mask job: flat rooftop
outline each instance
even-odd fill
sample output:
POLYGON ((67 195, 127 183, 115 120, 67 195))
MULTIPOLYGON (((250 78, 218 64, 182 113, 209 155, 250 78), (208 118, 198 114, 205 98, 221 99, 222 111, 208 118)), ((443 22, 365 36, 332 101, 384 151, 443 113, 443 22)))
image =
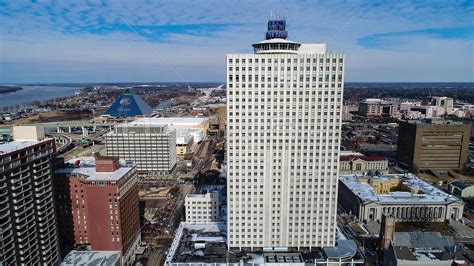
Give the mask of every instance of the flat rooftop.
POLYGON ((47 139, 39 141, 35 140, 16 140, 11 142, 3 143, 5 144, 0 144, 0 155, 3 154, 9 153, 14 151, 26 148, 40 143, 48 140, 50 139, 47 139))
POLYGON ((120 168, 113 172, 97 172, 96 170, 95 157, 81 157, 66 161, 66 167, 60 168, 53 172, 59 174, 80 174, 88 177, 84 180, 99 181, 118 181, 135 167, 132 163, 128 163, 124 160, 119 160, 120 168))
POLYGON ((360 159, 366 161, 387 161, 387 159, 385 157, 381 156, 370 156, 348 155, 342 155, 344 156, 340 156, 340 161, 351 161, 360 159))
POLYGON ((228 257, 227 246, 227 228, 226 224, 222 223, 196 224, 189 224, 182 222, 176 233, 175 238, 169 251, 166 259, 166 263, 222 263, 229 262, 236 263, 240 261, 238 256, 230 254, 228 257))
POLYGON ((464 125, 462 121, 447 120, 441 119, 420 119, 416 120, 409 120, 403 121, 411 124, 424 125, 464 125))
POLYGON ((113 266, 117 265, 117 264, 120 259, 120 251, 76 251, 74 250, 68 253, 68 254, 60 264, 61 266, 78 265, 88 265, 113 266))
POLYGON ((175 238, 167 255, 165 265, 187 265, 197 263, 209 264, 220 263, 230 265, 250 264, 262 265, 268 263, 279 263, 291 265, 303 265, 317 261, 323 261, 335 259, 338 261, 340 259, 344 260, 352 258, 359 263, 364 263, 357 251, 357 246, 353 240, 347 240, 340 231, 337 240, 337 247, 325 249, 316 248, 311 251, 292 251, 268 252, 264 250, 246 251, 228 250, 227 243, 227 227, 225 223, 189 224, 182 222, 176 232, 175 238))
POLYGON ((182 117, 171 117, 169 118, 141 118, 127 124, 119 125, 120 126, 135 125, 133 126, 153 125, 157 125, 184 126, 188 126, 203 125, 209 120, 206 118, 182 117))
POLYGON ((378 176, 350 175, 340 175, 339 180, 363 201, 366 202, 371 201, 389 203, 399 203, 403 202, 407 203, 422 202, 430 203, 429 202, 437 203, 441 202, 445 203, 448 202, 459 201, 458 198, 432 186, 414 175, 410 174, 405 175, 401 174, 386 174, 388 175, 378 176), (402 184, 411 189, 417 189, 423 193, 418 194, 414 194, 410 192, 400 191, 389 192, 388 194, 378 194, 374 192, 374 188, 369 184, 362 181, 359 179, 371 179, 383 181, 386 180, 393 179, 397 178, 401 180, 402 184))

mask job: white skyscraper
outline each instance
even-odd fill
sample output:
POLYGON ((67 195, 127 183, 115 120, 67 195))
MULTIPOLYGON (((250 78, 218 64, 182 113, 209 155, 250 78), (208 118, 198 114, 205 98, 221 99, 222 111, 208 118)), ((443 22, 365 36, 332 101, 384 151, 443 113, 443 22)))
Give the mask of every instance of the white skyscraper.
POLYGON ((255 54, 227 54, 227 88, 228 110, 227 131, 228 191, 228 244, 230 249, 287 250, 334 246, 336 221, 339 150, 344 73, 344 54, 328 52, 325 44, 302 44, 287 40, 286 20, 269 20, 266 40, 253 45, 255 54))

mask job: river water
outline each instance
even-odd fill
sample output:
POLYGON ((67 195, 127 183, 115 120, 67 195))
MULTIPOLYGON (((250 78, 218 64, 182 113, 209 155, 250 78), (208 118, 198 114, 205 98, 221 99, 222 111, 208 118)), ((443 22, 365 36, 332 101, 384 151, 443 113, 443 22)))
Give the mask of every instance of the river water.
POLYGON ((22 106, 30 102, 35 101, 44 101, 56 98, 74 95, 74 93, 80 91, 83 87, 57 86, 23 86, 19 85, 24 89, 12 93, 0 94, 0 111, 2 111, 4 107, 13 106, 22 106))

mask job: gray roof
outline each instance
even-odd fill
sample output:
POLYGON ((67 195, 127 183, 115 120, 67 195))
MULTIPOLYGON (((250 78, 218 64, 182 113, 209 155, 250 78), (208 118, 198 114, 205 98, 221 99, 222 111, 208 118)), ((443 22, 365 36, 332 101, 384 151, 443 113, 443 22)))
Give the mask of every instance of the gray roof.
POLYGON ((336 246, 334 247, 329 247, 323 248, 323 250, 326 255, 329 259, 343 259, 352 257, 356 255, 357 253, 357 244, 352 240, 336 240, 336 246))
POLYGON ((441 249, 443 250, 447 248, 455 245, 453 237, 449 236, 443 236, 438 232, 395 232, 394 238, 393 245, 397 247, 404 247, 418 249, 441 249))
POLYGON ((416 261, 417 259, 413 254, 413 253, 409 248, 405 247, 401 246, 403 247, 394 247, 394 251, 397 259, 404 260, 416 261))
POLYGON ((77 251, 73 250, 68 254, 60 264, 62 266, 77 265, 106 266, 110 266, 117 265, 117 263, 120 259, 120 251, 77 251))

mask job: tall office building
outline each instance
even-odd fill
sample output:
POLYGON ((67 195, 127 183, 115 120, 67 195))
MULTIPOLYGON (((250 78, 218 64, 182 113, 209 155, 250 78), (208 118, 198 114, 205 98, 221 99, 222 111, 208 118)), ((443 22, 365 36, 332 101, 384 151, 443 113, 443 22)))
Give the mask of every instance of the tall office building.
POLYGON ((287 40, 286 20, 269 20, 266 40, 253 45, 255 54, 227 54, 227 86, 228 114, 227 127, 228 193, 228 244, 230 249, 284 250, 335 246, 335 235, 340 135, 344 72, 344 54, 328 52, 325 44, 302 44, 287 40))
POLYGON ((54 209, 54 200, 52 188, 52 177, 51 160, 55 150, 54 140, 44 138, 44 132, 34 127, 14 127, 13 132, 14 141, 0 145, 0 264, 9 265, 56 265, 59 261, 59 250, 56 219, 54 209))

